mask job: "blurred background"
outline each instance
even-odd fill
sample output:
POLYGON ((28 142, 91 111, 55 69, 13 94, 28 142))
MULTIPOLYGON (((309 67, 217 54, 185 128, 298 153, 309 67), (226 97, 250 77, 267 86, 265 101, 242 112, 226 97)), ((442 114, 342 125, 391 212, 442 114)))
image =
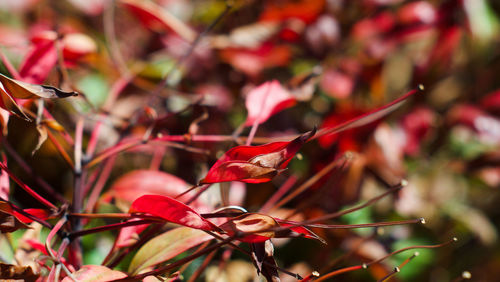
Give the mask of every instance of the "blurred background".
MULTIPOLYGON (((125 136, 141 136, 148 128, 132 121, 148 118, 146 107, 159 115, 184 111, 164 120, 156 131, 168 134, 230 135, 239 128, 242 136, 249 135, 250 127, 243 128, 247 112, 245 106, 246 96, 253 87, 276 78, 290 93, 297 104, 281 111, 259 126, 255 136, 268 137, 301 133, 315 127, 331 127, 383 105, 422 84, 425 89, 383 120, 306 144, 288 170, 269 183, 248 185, 236 195, 248 211, 257 211, 278 188, 293 177, 293 183, 303 183, 344 153, 351 152, 352 160, 344 169, 330 172, 285 207, 298 210, 303 219, 324 215, 374 197, 405 178, 409 184, 397 194, 369 207, 341 218, 338 222, 353 224, 424 217, 428 224, 390 227, 379 230, 314 230, 329 242, 326 246, 303 239, 276 242, 275 257, 280 266, 302 273, 318 270, 323 273, 377 258, 402 247, 441 243, 457 236, 458 242, 438 249, 420 250, 420 255, 406 265, 392 281, 461 281, 464 270, 470 272, 474 281, 496 281, 500 275, 500 247, 498 240, 500 185, 500 2, 493 0, 445 0, 411 1, 398 0, 210 1, 160 0, 155 1, 109 0, 0 0, 0 50, 3 57, 0 72, 9 75, 8 60, 29 82, 82 91, 86 98, 50 102, 45 107, 68 132, 73 132, 78 116, 86 117, 86 134, 91 132, 99 116, 106 118, 97 151, 107 148, 125 136), (59 48, 49 49, 43 42, 58 39, 59 48), (190 127, 205 112, 209 117, 190 127)), ((118 155, 105 190, 126 172, 149 167, 152 156, 158 156, 156 167, 191 183, 197 183, 220 154, 235 145, 222 142, 192 142, 192 146, 210 152, 204 155, 168 147, 158 153, 158 146, 145 145, 118 155)), ((37 174, 69 199, 71 194, 72 174, 52 142, 46 141, 32 157, 32 151, 39 139, 35 125, 14 117, 2 119, 3 137, 37 174)), ((235 277, 252 277, 256 274, 248 259, 236 254, 222 270, 215 261, 201 278, 206 280, 237 281, 235 277)), ((381 278, 411 255, 411 251, 393 257, 379 266, 338 276, 336 281, 371 281, 381 278)), ((85 259, 87 263, 103 260, 95 241, 109 245, 113 238, 87 237, 85 259)), ((20 167, 11 154, 7 154, 11 169, 30 185, 37 186, 36 181, 20 167)), ((37 207, 20 189, 11 189, 11 199, 23 207, 37 207)))

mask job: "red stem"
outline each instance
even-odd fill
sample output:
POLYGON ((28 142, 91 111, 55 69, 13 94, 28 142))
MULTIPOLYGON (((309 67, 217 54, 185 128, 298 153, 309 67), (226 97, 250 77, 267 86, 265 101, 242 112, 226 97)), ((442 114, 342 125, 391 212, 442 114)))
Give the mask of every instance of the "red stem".
POLYGON ((1 162, 0 163, 0 168, 4 170, 8 173, 10 178, 16 182, 20 187, 37 200, 44 205, 49 208, 57 211, 57 207, 44 198, 29 187, 25 184, 19 179, 1 162))

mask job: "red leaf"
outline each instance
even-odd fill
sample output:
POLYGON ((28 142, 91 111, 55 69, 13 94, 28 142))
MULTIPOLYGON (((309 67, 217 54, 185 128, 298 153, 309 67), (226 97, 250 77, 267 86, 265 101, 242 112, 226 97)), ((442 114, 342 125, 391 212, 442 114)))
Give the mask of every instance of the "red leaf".
POLYGON ((315 20, 322 11, 325 5, 325 0, 303 0, 301 1, 268 1, 264 11, 259 19, 262 21, 282 21, 290 19, 299 19, 306 23, 309 23, 315 20))
MULTIPOLYGON (((185 191, 191 186, 183 180, 173 175, 164 172, 153 170, 135 170, 124 175, 114 182, 108 192, 103 197, 103 201, 108 201, 112 198, 118 200, 118 206, 124 210, 128 209, 133 201, 142 195, 151 194, 174 197, 185 191)), ((180 200, 189 198, 192 194, 188 193, 179 199, 180 200)), ((202 204, 197 200, 193 205, 196 207, 202 204)))
POLYGON ((231 64, 235 68, 250 76, 257 76, 263 69, 287 65, 291 57, 291 51, 289 46, 277 45, 270 43, 265 43, 256 49, 242 48, 227 48, 220 51, 221 60, 231 64))
MULTIPOLYGON (((150 224, 141 224, 143 225, 128 226, 120 229, 120 231, 116 239, 115 246, 115 247, 120 248, 126 247, 131 245, 137 242, 137 238, 139 238, 139 234, 146 229, 149 225, 150 224)), ((141 219, 133 219, 129 221, 135 221, 141 219)))
POLYGON ((281 235, 276 237, 301 237, 310 239, 314 239, 326 244, 326 241, 313 232, 307 228, 303 226, 297 226, 298 224, 297 222, 284 220, 279 219, 275 218, 278 223, 279 223, 281 227, 285 227, 294 226, 289 228, 289 229, 282 233, 278 234, 281 235))
POLYGON ((185 40, 192 43, 196 37, 196 32, 189 27, 162 7, 155 3, 150 1, 126 0, 121 0, 120 2, 141 21, 142 24, 154 31, 157 31, 163 33, 167 31, 174 31, 185 40))
POLYGON ((24 82, 39 84, 43 83, 48 76, 50 72, 57 62, 57 51, 55 45, 55 40, 47 40, 34 45, 32 50, 28 54, 22 63, 20 69, 19 73, 22 78, 24 82))
POLYGON ((129 213, 148 213, 152 215, 160 217, 170 222, 175 223, 189 227, 209 231, 218 231, 219 229, 213 224, 199 215, 196 211, 181 202, 167 196, 153 195, 144 195, 135 200, 130 208, 129 213))
POLYGON ((283 170, 306 141, 310 139, 315 134, 315 130, 303 134, 290 142, 275 142, 259 146, 238 146, 231 149, 224 154, 212 167, 205 178, 200 181, 200 184, 214 183, 232 181, 240 181, 248 183, 258 183, 270 181, 272 177, 276 175, 283 170))
POLYGON ((248 95, 245 103, 248 113, 247 120, 246 118, 245 126, 251 126, 256 122, 260 124, 264 122, 273 115, 286 108, 293 106, 295 103, 294 97, 285 89, 281 85, 278 81, 274 80, 273 81, 264 83, 252 90, 248 95))
MULTIPOLYGON (((23 211, 42 220, 45 220, 50 218, 50 212, 46 210, 42 209, 37 209, 34 208, 30 209, 24 209, 23 211)), ((33 220, 21 214, 16 211, 13 211, 13 215, 22 222, 26 224, 33 222, 33 220)))

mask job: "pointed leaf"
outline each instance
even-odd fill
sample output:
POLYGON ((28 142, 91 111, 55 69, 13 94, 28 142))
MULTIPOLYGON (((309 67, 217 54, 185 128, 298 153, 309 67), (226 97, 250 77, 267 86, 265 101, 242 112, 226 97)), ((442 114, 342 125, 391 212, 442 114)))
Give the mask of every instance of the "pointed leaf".
POLYGON ((279 223, 281 227, 285 227, 294 226, 292 227, 291 227, 287 230, 277 232, 276 237, 278 238, 285 237, 289 238, 290 237, 301 237, 310 239, 314 239, 326 244, 326 241, 322 238, 307 228, 303 226, 298 226, 298 223, 296 222, 284 220, 279 219, 275 218, 278 223, 279 223))
POLYGON ((54 87, 50 86, 41 85, 24 82, 17 80, 12 79, 0 73, 0 81, 3 85, 5 90, 13 97, 23 99, 40 98, 63 98, 71 96, 75 96, 79 94, 75 92, 65 92, 54 87))
MULTIPOLYGON (((1 170, 0 173, 0 199, 7 200, 9 199, 10 185, 10 181, 9 176, 7 172, 3 170, 1 170)), ((5 166, 7 166, 6 158, 5 155, 2 154, 3 161, 2 159, 2 161, 5 166)))
POLYGON ((248 112, 248 116, 244 126, 251 126, 256 122, 260 124, 264 122, 278 112, 286 108, 293 106, 296 102, 293 96, 284 88, 281 85, 278 81, 274 80, 269 82, 264 83, 252 90, 250 92, 246 98, 245 104, 248 112))
POLYGON ((131 213, 148 213, 152 215, 160 217, 170 222, 175 223, 189 227, 209 231, 218 231, 219 229, 213 224, 199 215, 199 214, 190 207, 181 202, 167 196, 155 195, 144 195, 134 201, 129 211, 131 213))
POLYGON ((206 241, 213 239, 213 237, 202 231, 185 227, 180 227, 168 231, 150 240, 141 247, 132 260, 129 267, 128 271, 134 274, 139 272, 144 269, 166 261, 206 241))
POLYGON ((290 142, 275 142, 259 146, 238 146, 231 149, 224 154, 212 167, 205 178, 200 181, 200 184, 234 181, 240 181, 250 183, 255 183, 268 182, 285 168, 302 146, 306 142, 315 134, 315 130, 303 134, 290 142))
MULTIPOLYGON (((124 273, 119 271, 112 270, 104 266, 98 265, 85 265, 72 275, 77 279, 78 282, 104 281, 110 281, 118 279, 126 278, 128 276, 124 273)), ((67 277, 62 280, 64 282, 71 282, 74 280, 69 277, 67 277)))

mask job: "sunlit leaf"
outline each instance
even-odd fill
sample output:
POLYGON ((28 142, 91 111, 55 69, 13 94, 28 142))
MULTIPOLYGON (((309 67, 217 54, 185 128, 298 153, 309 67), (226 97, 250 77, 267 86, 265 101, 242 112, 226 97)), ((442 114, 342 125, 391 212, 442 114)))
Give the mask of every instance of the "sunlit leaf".
POLYGON ((316 134, 314 130, 304 134, 289 142, 275 142, 259 146, 238 146, 231 149, 224 154, 212 167, 205 178, 200 181, 200 183, 212 183, 232 181, 240 181, 250 183, 258 183, 270 181, 276 175, 284 169, 306 141, 316 134))
MULTIPOLYGON (((125 273, 107 268, 107 267, 99 265, 85 265, 73 274, 73 276, 80 282, 103 281, 110 281, 127 277, 125 273)), ((71 282, 74 280, 69 277, 67 277, 62 280, 64 282, 71 282)))
POLYGON ((274 80, 262 84, 254 89, 247 95, 245 103, 248 113, 247 119, 245 123, 246 126, 250 126, 256 123, 262 123, 269 119, 273 115, 287 108, 292 106, 296 103, 294 97, 284 88, 281 85, 278 81, 274 80))
POLYGON ((145 195, 140 197, 133 202, 129 211, 131 213, 146 213, 163 218, 164 219, 169 222, 175 223, 189 227, 202 230, 213 231, 220 230, 213 224, 199 215, 199 214, 190 207, 170 197, 158 195, 145 195))

